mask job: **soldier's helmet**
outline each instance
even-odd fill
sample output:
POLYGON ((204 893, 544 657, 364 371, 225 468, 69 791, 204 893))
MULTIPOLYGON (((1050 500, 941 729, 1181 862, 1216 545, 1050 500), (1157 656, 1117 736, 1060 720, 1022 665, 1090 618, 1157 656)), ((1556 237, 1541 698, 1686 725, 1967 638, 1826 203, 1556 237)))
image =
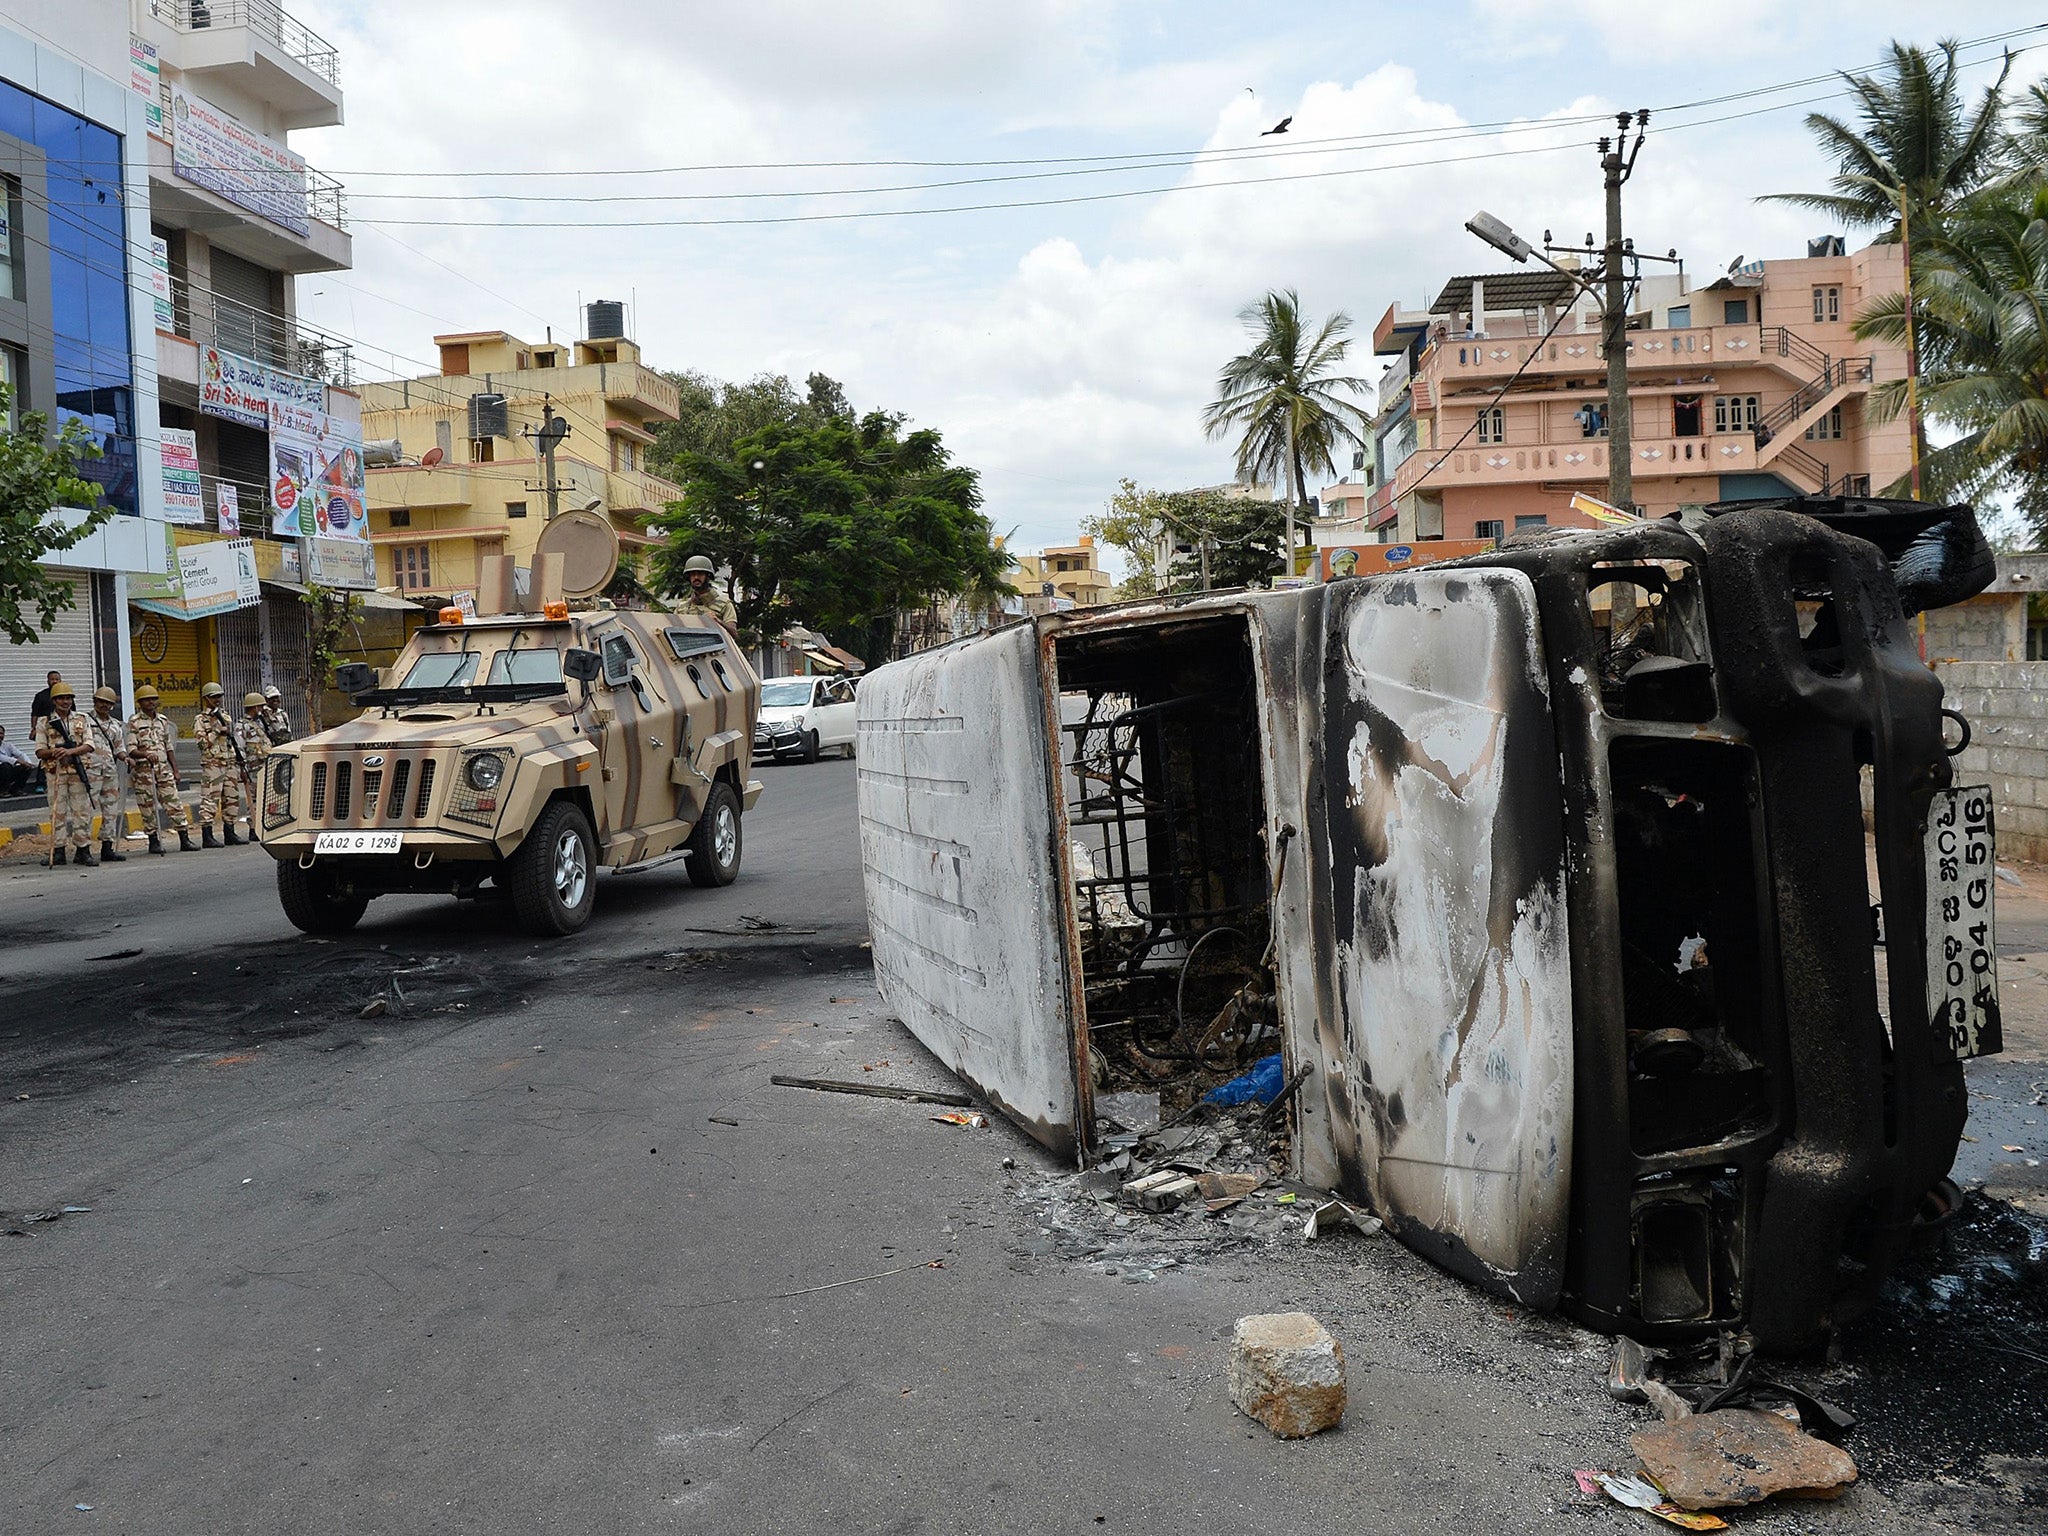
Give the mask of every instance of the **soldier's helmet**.
POLYGON ((160 700, 160 693, 153 685, 143 684, 136 689, 135 697, 139 705, 142 701, 155 701, 160 700))
POLYGON ((265 700, 273 701, 281 699, 281 692, 277 685, 273 684, 265 687, 262 691, 262 695, 265 700))
POLYGON ((690 557, 684 567, 685 575, 701 572, 710 575, 715 574, 715 567, 710 559, 701 555, 690 557))
POLYGON ((245 694, 243 702, 245 709, 261 709, 264 705, 264 697, 260 692, 252 692, 245 694))
POLYGON ((223 696, 224 690, 218 682, 208 682, 202 686, 200 692, 202 697, 208 699, 218 699, 223 696))
POLYGON ((93 697, 96 702, 105 702, 111 704, 118 704, 119 697, 115 690, 110 687, 103 686, 95 690, 93 697))
POLYGON ((75 698, 75 691, 71 684, 61 681, 50 688, 50 697, 52 701, 62 698, 75 698))

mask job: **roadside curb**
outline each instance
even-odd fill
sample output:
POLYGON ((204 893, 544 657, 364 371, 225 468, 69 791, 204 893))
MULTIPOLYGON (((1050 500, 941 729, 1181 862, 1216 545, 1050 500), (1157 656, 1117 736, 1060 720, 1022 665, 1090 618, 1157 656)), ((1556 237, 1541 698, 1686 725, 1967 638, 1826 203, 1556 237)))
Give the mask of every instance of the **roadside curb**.
MULTIPOLYGON (((22 813, 16 818, 0 825, 0 849, 4 847, 18 836, 47 835, 51 832, 51 823, 46 809, 41 815, 22 813)), ((142 832, 142 820, 138 810, 131 808, 125 812, 126 831, 131 834, 142 832)), ((178 801, 189 809, 199 803, 200 793, 195 790, 181 793, 178 801)), ((98 837, 100 817, 95 816, 93 834, 98 837)))

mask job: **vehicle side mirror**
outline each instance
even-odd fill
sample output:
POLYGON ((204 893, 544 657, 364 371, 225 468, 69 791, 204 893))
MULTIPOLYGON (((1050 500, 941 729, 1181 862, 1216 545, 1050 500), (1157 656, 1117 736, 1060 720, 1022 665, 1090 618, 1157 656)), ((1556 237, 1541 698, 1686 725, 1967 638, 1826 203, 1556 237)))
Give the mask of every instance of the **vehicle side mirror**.
POLYGON ((374 668, 364 663, 352 662, 336 667, 334 675, 335 686, 340 692, 351 697, 370 691, 377 686, 377 674, 374 668))
POLYGON ((563 653, 563 672, 566 677, 586 685, 598 679, 602 673, 602 661, 598 653, 587 649, 571 648, 563 653))

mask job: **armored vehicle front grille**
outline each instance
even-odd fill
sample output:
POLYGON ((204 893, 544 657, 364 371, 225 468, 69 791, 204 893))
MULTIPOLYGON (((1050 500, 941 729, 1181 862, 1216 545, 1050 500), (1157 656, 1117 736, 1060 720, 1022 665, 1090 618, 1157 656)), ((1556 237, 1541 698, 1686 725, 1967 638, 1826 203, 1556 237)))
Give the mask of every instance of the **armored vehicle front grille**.
POLYGON ((329 773, 329 765, 325 762, 316 762, 312 768, 308 813, 308 819, 318 821, 324 816, 329 773))
POLYGON ((362 776, 361 794, 362 800, 362 819, 366 821, 376 821, 380 805, 380 794, 383 777, 382 770, 366 769, 362 776))
POLYGON ((385 808, 386 819, 400 819, 405 815, 406 809, 405 801, 412 764, 410 759, 402 759, 393 767, 390 789, 385 808))
POLYGON ((426 819, 428 812, 431 793, 434 782, 437 764, 435 759, 429 758, 422 761, 414 815, 416 819, 426 819))
POLYGON ((348 820, 351 804, 353 764, 345 760, 338 763, 335 768, 333 798, 333 818, 337 823, 348 820))

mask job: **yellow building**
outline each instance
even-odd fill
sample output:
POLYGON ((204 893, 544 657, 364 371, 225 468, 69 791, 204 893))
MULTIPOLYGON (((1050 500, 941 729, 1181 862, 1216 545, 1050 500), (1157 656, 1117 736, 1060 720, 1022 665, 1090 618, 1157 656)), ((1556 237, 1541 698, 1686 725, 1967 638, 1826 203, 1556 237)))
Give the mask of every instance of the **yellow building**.
POLYGON ((592 506, 608 515, 627 553, 660 544, 646 522, 683 494, 678 486, 644 470, 644 455, 660 425, 678 416, 678 387, 640 362, 640 349, 620 332, 621 306, 602 302, 587 307, 592 337, 572 343, 529 343, 500 330, 435 336, 441 367, 437 374, 363 386, 362 417, 366 444, 396 439, 400 463, 367 470, 370 523, 381 586, 457 599, 475 590, 480 557, 508 554, 527 565, 548 515, 544 465, 534 439, 548 409, 569 428, 555 452, 558 512, 592 506))
POLYGON ((1040 612, 1055 598, 1065 599, 1076 607, 1091 607, 1111 601, 1116 581, 1100 567, 1093 536, 1083 534, 1077 544, 1047 547, 1041 554, 1015 554, 1016 569, 1009 577, 1010 584, 1024 597, 1027 611, 1040 612))

